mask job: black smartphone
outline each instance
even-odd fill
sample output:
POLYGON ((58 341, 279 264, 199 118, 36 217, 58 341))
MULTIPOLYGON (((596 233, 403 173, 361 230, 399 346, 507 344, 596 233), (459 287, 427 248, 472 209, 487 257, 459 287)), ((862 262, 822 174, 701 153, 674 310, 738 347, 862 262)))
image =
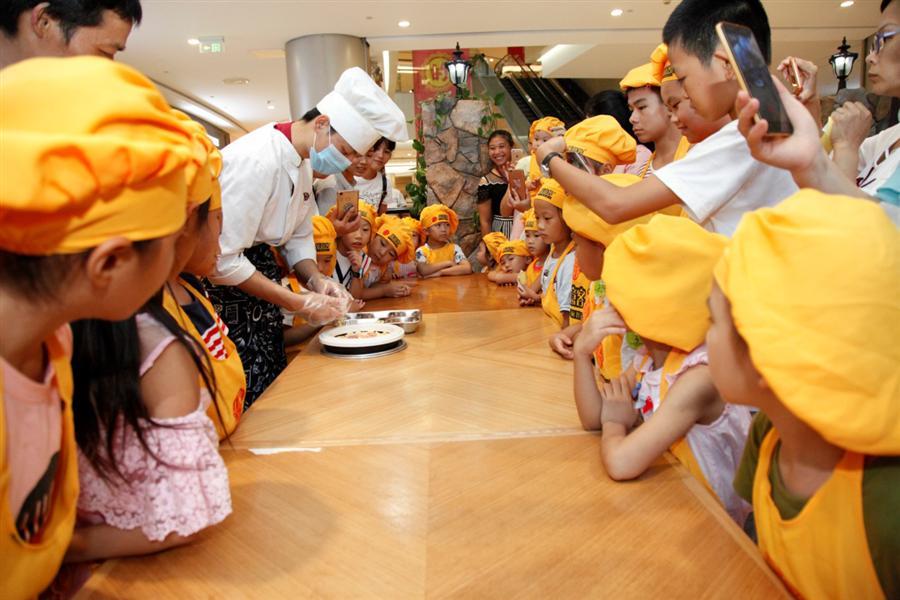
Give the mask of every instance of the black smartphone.
POLYGON ((787 136, 793 134, 793 128, 757 42, 751 30, 743 26, 726 22, 721 22, 715 27, 721 42, 725 48, 742 88, 759 101, 760 105, 756 120, 765 119, 768 123, 768 136, 787 136))

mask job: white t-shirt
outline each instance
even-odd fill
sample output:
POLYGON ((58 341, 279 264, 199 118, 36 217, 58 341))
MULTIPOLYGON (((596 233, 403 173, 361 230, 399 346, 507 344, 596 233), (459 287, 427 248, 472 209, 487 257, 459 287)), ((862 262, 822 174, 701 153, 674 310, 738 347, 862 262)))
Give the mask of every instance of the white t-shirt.
POLYGON ((892 152, 891 148, 900 138, 900 124, 897 124, 875 135, 864 140, 859 151, 858 184, 862 191, 874 196, 878 188, 882 187, 900 165, 900 149, 892 152))
POLYGON ((223 168, 219 178, 222 194, 223 223, 220 238, 221 252, 210 281, 219 285, 238 285, 251 277, 257 269, 242 253, 262 242, 281 249, 290 266, 304 259, 317 260, 313 238, 312 218, 316 213, 312 190, 313 176, 309 161, 301 158, 287 138, 270 123, 240 138, 222 150, 223 168))
POLYGON ((711 136, 695 145, 684 158, 657 170, 653 174, 681 200, 689 217, 709 230, 730 237, 734 232, 743 214, 762 207, 774 206, 798 190, 789 172, 757 161, 751 155, 745 139, 738 130, 736 121, 732 121, 711 136))
POLYGON ((386 207, 393 196, 393 188, 390 182, 379 173, 372 179, 365 179, 356 175, 354 185, 349 184, 342 174, 333 175, 316 182, 315 186, 316 200, 320 214, 324 215, 335 204, 338 191, 359 190, 360 200, 368 204, 377 211, 383 192, 386 207))
MULTIPOLYGON (((575 258, 575 252, 571 251, 563 260, 556 277, 555 284, 555 290, 560 312, 569 312, 571 305, 571 292, 575 258)), ((546 293, 549 283, 551 277, 559 259, 555 258, 551 254, 546 257, 541 276, 541 282, 543 293, 546 293)))

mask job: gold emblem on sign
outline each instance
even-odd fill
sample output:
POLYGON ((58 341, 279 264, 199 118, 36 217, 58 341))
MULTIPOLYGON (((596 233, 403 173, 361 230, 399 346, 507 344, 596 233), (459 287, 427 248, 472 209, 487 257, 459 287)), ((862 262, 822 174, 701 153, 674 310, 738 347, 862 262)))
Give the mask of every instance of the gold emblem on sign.
POLYGON ((449 74, 443 63, 449 60, 449 56, 445 54, 437 54, 430 57, 423 66, 421 80, 422 84, 434 90, 442 90, 446 88, 450 85, 449 74))

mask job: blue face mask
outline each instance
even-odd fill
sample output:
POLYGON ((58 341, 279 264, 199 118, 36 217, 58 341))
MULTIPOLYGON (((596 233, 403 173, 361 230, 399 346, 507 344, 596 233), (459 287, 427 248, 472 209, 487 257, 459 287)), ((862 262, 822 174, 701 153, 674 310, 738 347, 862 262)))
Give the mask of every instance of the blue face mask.
POLYGON ((329 175, 341 173, 351 166, 352 161, 339 152, 339 151, 331 142, 329 128, 329 144, 325 149, 320 152, 315 149, 315 133, 313 146, 310 149, 310 156, 311 166, 314 171, 325 175, 329 175))

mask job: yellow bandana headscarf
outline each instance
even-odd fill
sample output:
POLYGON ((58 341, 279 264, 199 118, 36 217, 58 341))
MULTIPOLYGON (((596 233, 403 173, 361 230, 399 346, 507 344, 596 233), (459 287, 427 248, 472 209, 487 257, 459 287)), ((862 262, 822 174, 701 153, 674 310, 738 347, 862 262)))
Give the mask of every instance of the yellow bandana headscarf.
POLYGON ((502 232, 492 232, 482 237, 482 239, 488 251, 496 263, 500 263, 501 255, 500 253, 503 246, 509 241, 502 232))
POLYGON ((668 50, 666 44, 660 44, 653 52, 650 58, 654 77, 662 84, 674 81, 678 81, 678 77, 675 75, 668 58, 668 50))
POLYGON ((632 164, 636 159, 636 140, 627 133, 612 116, 601 115, 584 120, 569 129, 565 136, 568 152, 581 154, 600 163, 617 165, 622 164, 632 164))
POLYGON ((539 199, 545 201, 562 210, 567 193, 555 179, 549 178, 545 178, 541 187, 535 196, 535 200, 539 199))
POLYGON ((649 86, 652 87, 660 87, 660 81, 656 76, 654 67, 652 63, 648 63, 634 68, 626 74, 619 84, 622 91, 626 92, 631 89, 636 89, 649 86))
POLYGON ((133 241, 154 239, 175 233, 185 222, 188 188, 199 166, 192 133, 176 116, 151 81, 129 66, 97 57, 35 58, 5 68, 0 79, 0 137, 3 143, 0 158, 0 247, 11 252, 30 255, 68 254, 88 250, 113 237, 121 236, 133 241))
POLYGON ((509 241, 501 246, 500 253, 500 258, 509 255, 519 256, 529 258, 531 257, 524 240, 512 240, 514 241, 509 241))
POLYGON ((749 347, 750 357, 781 403, 830 442, 844 449, 871 455, 900 455, 900 274, 900 233, 876 203, 804 189, 776 206, 745 214, 714 274, 718 285, 730 302, 735 327, 749 347))
POLYGON ((523 213, 521 218, 522 218, 524 225, 524 231, 538 231, 537 218, 535 214, 534 209, 530 209, 523 213))
POLYGON ((646 224, 638 225, 619 235, 606 249, 602 278, 606 285, 607 298, 622 316, 629 329, 642 337, 689 352, 703 343, 710 320, 707 301, 712 285, 713 268, 721 256, 727 241, 725 237, 708 231, 689 219, 657 214, 646 224))
POLYGON ((450 231, 451 235, 457 231, 458 225, 458 217, 455 211, 448 207, 442 204, 434 204, 428 206, 423 209, 420 215, 420 222, 423 229, 427 229, 440 222, 445 222, 450 224, 450 231))
POLYGON ((383 216, 378 219, 374 232, 388 242, 393 247, 397 254, 396 260, 402 264, 408 263, 414 260, 416 248, 414 246, 406 225, 398 218, 391 216, 383 216))
POLYGON ((200 204, 210 201, 209 210, 221 209, 221 189, 218 180, 223 165, 221 154, 212 142, 204 127, 181 111, 173 108, 172 112, 193 135, 196 156, 195 160, 202 167, 197 169, 193 178, 189 183, 188 202, 194 204, 200 204))
MULTIPOLYGON (((608 247, 617 236, 636 225, 649 222, 655 213, 642 216, 632 220, 617 224, 608 223, 572 196, 566 196, 563 207, 563 219, 572 231, 583 237, 602 244, 608 247)), ((629 174, 610 174, 602 176, 602 179, 620 187, 627 187, 643 180, 638 176, 629 174)))

